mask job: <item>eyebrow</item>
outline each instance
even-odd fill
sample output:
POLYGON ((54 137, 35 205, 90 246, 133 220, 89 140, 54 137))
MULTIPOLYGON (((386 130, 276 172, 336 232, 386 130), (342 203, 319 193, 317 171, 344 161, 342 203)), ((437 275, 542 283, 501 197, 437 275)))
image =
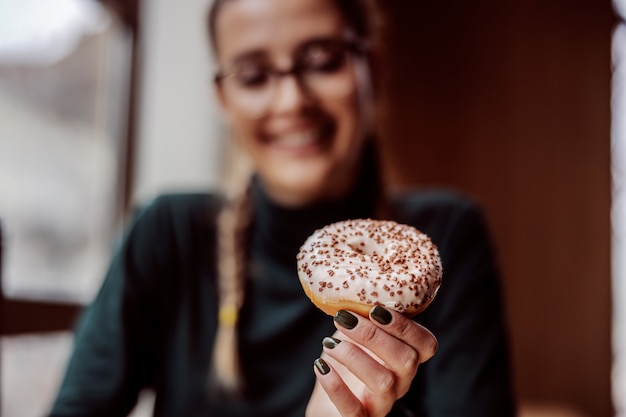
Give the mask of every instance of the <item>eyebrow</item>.
POLYGON ((231 66, 235 66, 244 62, 251 61, 259 61, 263 60, 267 58, 267 53, 263 50, 258 49, 249 51, 240 54, 235 57, 230 65, 231 66))
MULTIPOLYGON (((312 46, 321 45, 331 45, 340 42, 350 42, 342 36, 334 36, 321 36, 308 39, 297 45, 293 52, 292 56, 296 57, 304 52, 312 46)), ((265 49, 254 49, 237 55, 229 66, 236 66, 249 61, 260 61, 267 60, 269 55, 265 49)))
POLYGON ((313 38, 306 41, 299 45, 296 49, 294 56, 298 56, 309 49, 314 46, 323 46, 344 45, 342 44, 348 45, 354 43, 342 36, 333 36, 331 37, 323 37, 313 38))

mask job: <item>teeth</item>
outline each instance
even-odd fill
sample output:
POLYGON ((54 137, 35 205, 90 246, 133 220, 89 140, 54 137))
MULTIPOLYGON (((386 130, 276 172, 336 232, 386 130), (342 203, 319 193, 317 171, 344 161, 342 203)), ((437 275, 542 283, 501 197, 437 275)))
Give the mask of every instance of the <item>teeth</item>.
POLYGON ((312 130, 307 130, 309 131, 304 131, 291 133, 282 135, 275 137, 276 142, 281 145, 286 146, 294 146, 292 147, 307 145, 316 141, 317 135, 316 131, 312 130))

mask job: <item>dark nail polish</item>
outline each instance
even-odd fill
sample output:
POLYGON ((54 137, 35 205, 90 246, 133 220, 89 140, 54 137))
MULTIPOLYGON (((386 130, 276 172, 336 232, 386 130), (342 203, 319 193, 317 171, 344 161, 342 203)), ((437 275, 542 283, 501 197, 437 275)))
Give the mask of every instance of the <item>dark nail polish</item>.
POLYGON ((371 317, 376 321, 381 324, 385 325, 390 323, 392 319, 392 316, 390 312, 384 308, 380 306, 375 306, 370 312, 371 317))
POLYGON ((339 310, 334 317, 334 320, 341 326, 347 329, 353 329, 358 323, 358 319, 352 314, 344 310, 339 310))
POLYGON ((316 367, 322 375, 327 375, 330 371, 330 369, 328 365, 323 359, 319 358, 314 361, 315 368, 316 367))
POLYGON ((325 337, 322 342, 323 346, 327 348, 332 349, 336 347, 341 341, 341 340, 331 337, 325 337))

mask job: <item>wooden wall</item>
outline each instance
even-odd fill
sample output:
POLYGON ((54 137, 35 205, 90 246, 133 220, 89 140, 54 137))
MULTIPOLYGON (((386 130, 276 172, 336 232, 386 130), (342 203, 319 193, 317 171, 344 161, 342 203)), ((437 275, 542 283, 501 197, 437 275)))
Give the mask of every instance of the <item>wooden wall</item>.
POLYGON ((391 1, 383 3, 390 15, 391 62, 388 81, 391 106, 386 117, 384 140, 387 145, 392 181, 395 185, 451 186, 477 198, 486 208, 500 253, 510 321, 517 390, 521 401, 569 403, 592 417, 611 416, 610 385, 610 40, 614 19, 609 1, 579 0, 478 0, 470 2, 452 1, 391 1))

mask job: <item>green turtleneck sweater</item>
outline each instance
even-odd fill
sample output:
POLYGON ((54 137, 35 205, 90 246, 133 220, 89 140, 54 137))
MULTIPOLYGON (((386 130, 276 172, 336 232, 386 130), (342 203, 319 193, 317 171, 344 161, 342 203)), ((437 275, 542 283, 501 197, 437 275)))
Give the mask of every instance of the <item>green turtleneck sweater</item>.
MULTIPOLYGON (((373 217, 375 196, 364 186, 358 187, 345 201, 297 210, 278 207, 267 198, 257 180, 253 184, 254 217, 249 242, 249 280, 240 325, 241 355, 248 389, 245 398, 234 401, 208 396, 208 376, 217 316, 215 219, 222 199, 208 194, 167 195, 157 199, 137 217, 114 257, 101 290, 90 307, 83 314, 76 333, 74 352, 50 416, 124 416, 131 410, 142 387, 153 387, 156 392, 155 416, 302 417, 314 383, 312 361, 320 355, 322 338, 335 332, 332 319, 316 309, 304 294, 296 274, 295 257, 300 245, 313 230, 340 219, 373 217)), ((439 247, 444 267, 443 285, 432 305, 416 319, 437 336, 440 348, 434 358, 421 366, 409 393, 397 403, 391 416, 456 416, 505 417, 514 415, 506 336, 498 277, 490 242, 480 213, 467 201, 449 193, 425 192, 395 196, 391 205, 396 220, 413 225, 428 234, 439 247)))

